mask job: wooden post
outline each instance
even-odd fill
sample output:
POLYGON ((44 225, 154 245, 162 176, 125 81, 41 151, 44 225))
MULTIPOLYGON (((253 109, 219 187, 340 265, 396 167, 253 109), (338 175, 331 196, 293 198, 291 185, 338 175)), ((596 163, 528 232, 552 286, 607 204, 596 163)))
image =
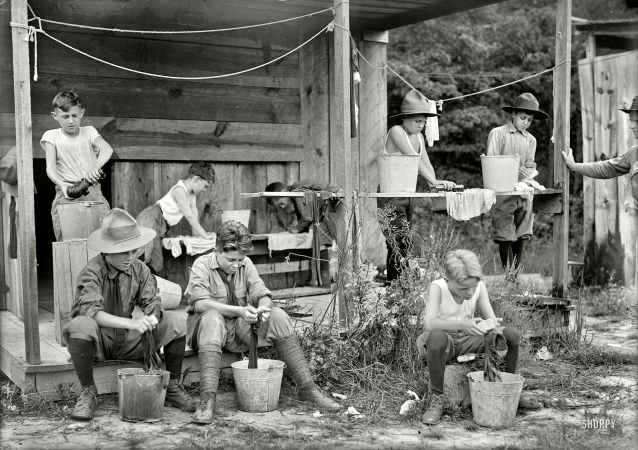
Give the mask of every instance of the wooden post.
POLYGON ((352 237, 349 231, 350 220, 349 215, 353 212, 352 192, 353 188, 352 173, 350 108, 350 47, 349 24, 349 0, 335 0, 334 55, 334 73, 331 103, 330 132, 331 149, 330 154, 335 163, 330 166, 334 168, 334 180, 337 186, 345 190, 346 196, 337 208, 338 221, 337 232, 337 244, 340 252, 339 259, 339 274, 341 278, 338 283, 339 315, 340 323, 344 324, 346 320, 348 307, 345 288, 351 269, 350 253, 352 249, 352 237))
MULTIPOLYGON (((581 95, 581 108, 583 135, 583 146, 582 153, 583 163, 596 162, 594 146, 596 129, 595 122, 595 84, 594 61, 596 57, 596 36, 592 33, 588 33, 587 38, 586 66, 579 69, 579 79, 581 95)), ((596 246, 594 230, 595 202, 595 183, 593 178, 582 176, 583 190, 583 238, 584 262, 583 277, 590 282, 595 281, 596 271, 594 267, 596 246)))
POLYGON ((570 104, 571 44, 571 22, 572 4, 571 0, 557 0, 556 25, 556 44, 555 63, 556 67, 553 78, 554 106, 554 188, 564 189, 562 199, 563 213, 554 215, 553 236, 554 249, 553 282, 552 296, 563 297, 567 292, 567 274, 569 223, 569 176, 567 168, 562 158, 561 151, 568 151, 569 147, 570 125, 570 104))
MULTIPOLYGON (((25 359, 30 364, 40 364, 40 353, 36 256, 34 207, 33 155, 32 142, 32 130, 29 57, 29 42, 24 40, 28 30, 18 27, 12 27, 12 35, 14 82, 18 185, 18 244, 21 272, 24 314, 23 318, 25 331, 25 359)), ((27 0, 11 0, 11 22, 26 25, 28 16, 27 7, 27 0)))

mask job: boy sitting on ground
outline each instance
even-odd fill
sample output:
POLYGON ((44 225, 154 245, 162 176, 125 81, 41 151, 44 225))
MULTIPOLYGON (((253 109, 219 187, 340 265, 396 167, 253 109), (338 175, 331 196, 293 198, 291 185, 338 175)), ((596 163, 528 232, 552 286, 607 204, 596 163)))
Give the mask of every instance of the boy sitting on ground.
MULTIPOLYGON (((467 353, 481 353, 485 351, 484 336, 487 331, 479 325, 485 319, 492 319, 500 325, 503 319, 495 317, 485 285, 481 280, 483 273, 477 256, 472 251, 460 249, 447 253, 444 262, 446 277, 432 282, 429 288, 424 320, 426 331, 417 338, 417 347, 420 357, 427 360, 431 398, 429 407, 422 417, 422 423, 433 425, 439 422, 444 410, 445 400, 443 391, 445 366, 448 361, 467 353), (474 312, 478 304, 485 318, 474 317, 474 312)), ((497 336, 502 336, 507 346, 507 353, 505 357, 505 372, 515 373, 517 364, 521 334, 515 328, 507 327, 498 333, 492 333, 488 338, 492 346, 497 336)), ((538 409, 542 407, 541 403, 520 396, 519 408, 538 409)))
POLYGON ((52 101, 53 109, 51 116, 59 123, 60 128, 46 131, 40 141, 46 155, 46 171, 48 176, 56 186, 56 195, 52 204, 51 214, 56 240, 60 242, 63 238, 61 230, 58 205, 63 202, 80 202, 93 201, 100 202, 99 207, 102 219, 109 210, 109 204, 102 194, 99 181, 102 177, 101 168, 108 162, 114 150, 101 136, 93 126, 81 126, 82 121, 85 111, 80 97, 74 92, 65 91, 57 94, 52 101), (67 188, 85 178, 90 184, 87 194, 77 198, 70 198, 67 194, 67 188))
MULTIPOLYGON (((536 139, 527 130, 534 119, 544 120, 548 118, 547 114, 539 110, 539 104, 536 98, 530 93, 524 93, 517 98, 513 106, 502 106, 503 110, 511 114, 511 122, 490 131, 487 143, 487 156, 511 155, 520 155, 518 181, 532 178, 536 168, 535 156, 536 148, 536 139)), ((499 247, 499 254, 504 269, 511 269, 518 270, 522 262, 524 242, 532 238, 533 218, 532 203, 529 199, 518 196, 499 197, 491 211, 493 234, 492 238, 499 247)))
POLYGON ((155 235, 153 230, 138 225, 131 215, 121 209, 115 208, 107 213, 100 228, 89 235, 86 245, 101 253, 89 261, 78 275, 74 303, 71 309, 71 320, 63 327, 63 333, 81 388, 81 392, 71 415, 72 419, 91 420, 98 405, 97 389, 94 381, 93 363, 109 360, 139 360, 143 358, 142 333, 152 332, 156 351, 164 347, 165 365, 170 374, 165 403, 191 412, 196 410, 195 400, 184 390, 180 380, 186 340, 186 321, 178 312, 164 311, 158 296, 155 278, 144 264, 135 257, 138 247, 152 240, 155 235), (145 315, 133 320, 132 315, 135 306, 139 307, 145 315))
POLYGON ((140 249, 140 257, 155 275, 163 269, 162 241, 170 227, 177 225, 184 217, 191 226, 193 236, 200 236, 206 239, 215 239, 215 232, 206 232, 199 222, 196 201, 196 196, 204 191, 215 182, 215 173, 211 164, 206 162, 196 162, 189 167, 187 180, 180 180, 170 189, 168 193, 154 204, 149 206, 139 213, 136 219, 139 225, 153 229, 157 233, 155 239, 140 249))

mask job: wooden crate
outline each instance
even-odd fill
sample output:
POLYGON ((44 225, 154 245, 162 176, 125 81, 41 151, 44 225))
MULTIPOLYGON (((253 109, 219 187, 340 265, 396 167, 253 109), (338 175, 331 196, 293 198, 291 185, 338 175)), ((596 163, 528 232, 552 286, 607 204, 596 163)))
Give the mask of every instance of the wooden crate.
POLYGON ((66 242, 57 242, 53 243, 54 303, 55 336, 58 343, 63 346, 67 346, 62 337, 62 329, 66 323, 70 320, 70 315, 75 293, 77 277, 81 270, 86 266, 87 262, 98 254, 87 246, 87 240, 75 240, 66 242))

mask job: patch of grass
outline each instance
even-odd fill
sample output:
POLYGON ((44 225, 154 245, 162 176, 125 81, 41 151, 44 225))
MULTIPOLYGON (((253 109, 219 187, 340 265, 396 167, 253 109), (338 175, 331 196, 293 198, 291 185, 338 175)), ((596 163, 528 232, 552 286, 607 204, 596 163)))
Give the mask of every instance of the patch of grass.
POLYGON ((591 317, 612 316, 617 316, 622 319, 635 314, 635 308, 634 293, 632 289, 615 284, 610 284, 604 287, 596 286, 586 286, 581 288, 578 294, 586 315, 591 317))
POLYGON ((589 369, 601 366, 610 369, 616 369, 626 365, 634 365, 638 364, 638 356, 634 354, 624 354, 608 350, 604 348, 592 345, 584 345, 575 349, 569 348, 564 351, 564 360, 572 364, 584 366, 589 369))

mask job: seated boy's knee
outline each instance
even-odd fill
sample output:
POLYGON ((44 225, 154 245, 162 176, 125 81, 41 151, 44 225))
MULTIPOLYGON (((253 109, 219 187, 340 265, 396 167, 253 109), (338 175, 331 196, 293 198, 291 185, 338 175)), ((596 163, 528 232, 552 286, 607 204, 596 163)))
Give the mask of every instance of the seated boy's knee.
POLYGON ((223 315, 219 312, 215 310, 208 310, 201 314, 200 320, 201 326, 220 327, 225 327, 225 320, 223 315))
POLYGON ((446 332, 442 330, 436 329, 429 332, 427 337, 426 344, 427 348, 434 350, 446 349, 447 344, 448 336, 446 332))
POLYGON ((186 332, 187 325, 186 324, 186 320, 180 312, 176 311, 172 311, 164 311, 164 314, 162 320, 163 325, 168 329, 172 329, 181 334, 186 332))
POLYGON ((521 334, 517 329, 510 327, 506 327, 508 328, 503 329, 503 335, 509 344, 510 343, 517 345, 520 344, 521 334))
POLYGON ((64 327, 64 332, 69 334, 76 333, 87 335, 98 335, 99 326, 97 322, 91 317, 85 316, 77 316, 69 321, 64 327))

